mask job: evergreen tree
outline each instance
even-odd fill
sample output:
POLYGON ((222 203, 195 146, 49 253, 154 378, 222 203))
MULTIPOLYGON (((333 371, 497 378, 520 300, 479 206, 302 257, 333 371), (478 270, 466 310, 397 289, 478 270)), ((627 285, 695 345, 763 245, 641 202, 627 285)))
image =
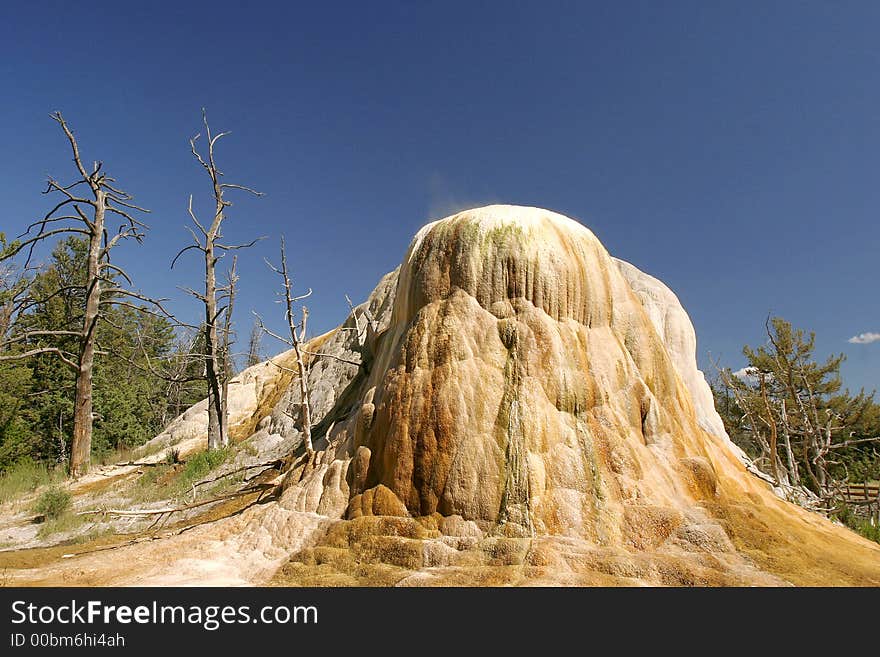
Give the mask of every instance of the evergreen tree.
POLYGON ((863 389, 856 395, 842 389, 840 367, 845 358, 843 354, 831 356, 819 363, 814 358, 815 334, 792 328, 789 322, 777 317, 767 322, 767 344, 754 348, 746 345, 743 350, 749 364, 739 376, 725 369, 719 382, 713 388, 718 409, 732 438, 756 458, 757 463, 780 484, 804 486, 823 498, 832 498, 841 482, 851 475, 847 464, 857 465, 865 474, 878 464, 873 447, 879 440, 880 408, 863 389))
MULTIPOLYGON (((107 307, 96 328, 97 355, 94 378, 94 422, 92 452, 95 457, 114 449, 139 445, 159 433, 169 420, 204 396, 204 385, 200 381, 179 383, 175 394, 170 394, 171 386, 164 375, 180 364, 195 379, 199 378, 191 351, 200 347, 178 339, 170 322, 142 308, 118 305, 107 307)), ((23 459, 55 462, 69 457, 75 392, 74 372, 51 353, 44 353, 23 361, 0 361, 0 469, 23 459)), ((87 254, 84 240, 69 238, 56 245, 47 264, 32 279, 30 289, 34 298, 40 300, 16 317, 9 331, 11 337, 43 329, 55 331, 77 326, 82 320, 82 266, 87 254)), ((36 336, 13 344, 17 350, 49 346, 68 352, 76 349, 76 336, 53 334, 36 336)))

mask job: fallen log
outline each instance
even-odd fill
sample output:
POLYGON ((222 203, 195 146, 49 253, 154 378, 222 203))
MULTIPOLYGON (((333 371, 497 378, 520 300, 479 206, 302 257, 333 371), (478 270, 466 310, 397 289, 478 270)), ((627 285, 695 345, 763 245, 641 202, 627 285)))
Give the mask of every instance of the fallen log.
POLYGON ((104 508, 78 512, 76 515, 96 515, 135 516, 162 515, 186 511, 213 503, 258 492, 264 492, 275 487, 275 484, 256 484, 247 488, 208 499, 176 507, 170 507, 155 509, 108 509, 104 508))

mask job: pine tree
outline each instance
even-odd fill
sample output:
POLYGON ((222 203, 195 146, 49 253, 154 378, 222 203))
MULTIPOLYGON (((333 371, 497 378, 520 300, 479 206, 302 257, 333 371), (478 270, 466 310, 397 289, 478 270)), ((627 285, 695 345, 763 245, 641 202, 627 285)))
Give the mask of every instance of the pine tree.
MULTIPOLYGON (((92 454, 98 456, 111 450, 141 444, 161 431, 169 419, 169 410, 176 415, 184 404, 188 406, 204 396, 203 387, 188 385, 187 392, 169 398, 167 381, 151 372, 151 365, 179 360, 192 364, 190 353, 178 353, 180 344, 171 323, 144 308, 125 305, 107 307, 96 327, 97 356, 94 373, 92 454)), ((55 463, 68 457, 72 438, 75 390, 74 372, 51 353, 43 353, 26 360, 0 362, 0 467, 6 467, 23 458, 55 463)), ((44 299, 17 316, 9 331, 10 336, 38 333, 41 329, 75 327, 82 321, 82 289, 83 265, 87 252, 84 240, 69 238, 56 245, 47 264, 32 278, 30 289, 35 298, 44 299)), ((47 346, 70 352, 76 348, 76 336, 55 333, 37 334, 25 341, 11 343, 16 349, 38 349, 47 346)))
MULTIPOLYGON (((794 328, 784 319, 776 317, 766 323, 767 344, 754 348, 745 345, 743 352, 749 363, 742 376, 736 376, 727 369, 722 374, 723 389, 733 395, 734 403, 728 398, 718 406, 726 410, 728 423, 741 413, 743 431, 758 453, 757 463, 780 485, 805 486, 822 498, 831 499, 848 473, 845 464, 846 457, 854 452, 861 453, 880 440, 876 432, 879 409, 872 395, 862 390, 856 395, 842 389, 840 368, 845 358, 844 354, 833 355, 821 362, 814 360, 815 334, 794 328)), ((716 400, 722 387, 715 386, 716 400)))

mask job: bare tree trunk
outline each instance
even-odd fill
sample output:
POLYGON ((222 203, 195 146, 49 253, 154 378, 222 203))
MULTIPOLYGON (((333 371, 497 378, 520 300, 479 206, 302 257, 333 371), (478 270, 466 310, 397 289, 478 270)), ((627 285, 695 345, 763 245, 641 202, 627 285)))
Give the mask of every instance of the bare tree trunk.
POLYGON ((311 434, 311 417, 310 398, 308 380, 309 368, 305 358, 307 354, 302 348, 302 343, 306 335, 306 327, 308 316, 308 309, 303 305, 302 310, 303 321, 297 326, 293 304, 308 297, 312 294, 311 288, 305 295, 293 296, 292 285, 287 264, 285 240, 282 235, 280 248, 281 258, 281 270, 277 269, 267 259, 266 264, 282 278, 284 291, 285 314, 288 326, 290 338, 284 338, 273 333, 264 326, 257 314, 257 319, 262 330, 268 333, 274 337, 287 343, 293 348, 296 356, 296 364, 300 390, 300 421, 304 444, 309 455, 314 451, 311 434))
POLYGON ((759 420, 755 412, 748 403, 735 384, 729 372, 725 370, 719 370, 726 387, 733 392, 735 400, 738 406, 744 413, 744 419, 748 419, 751 433, 753 439, 761 449, 761 454, 757 460, 762 460, 765 456, 769 454, 769 446, 761 431, 759 420))
POLYGON ((249 342, 247 362, 247 366, 250 367, 256 365, 262 361, 263 359, 261 355, 261 346, 262 332, 258 323, 255 322, 250 335, 249 342))
POLYGON ((8 348, 4 341, 4 339, 8 333, 12 322, 13 302, 0 305, 0 352, 4 351, 8 348))
POLYGON ((220 367, 218 355, 218 337, 216 325, 217 314, 215 261, 213 240, 209 240, 205 252, 206 271, 205 284, 205 367, 208 386, 208 411, 209 415, 208 430, 208 449, 220 448, 225 443, 225 418, 224 418, 220 367))
POLYGON ((96 199, 93 229, 89 241, 89 250, 87 258, 87 296, 83 322, 81 346, 77 370, 70 466, 71 475, 78 478, 89 470, 93 425, 93 374, 96 331, 101 299, 101 281, 99 269, 100 252, 105 221, 105 204, 103 191, 98 190, 96 194, 96 199))
MULTIPOLYGON (((303 437, 303 443, 309 456, 315 454, 311 431, 312 422, 309 379, 310 365, 319 357, 329 357, 359 367, 363 366, 363 361, 359 362, 346 359, 327 353, 311 352, 304 348, 307 334, 308 308, 302 305, 302 321, 298 325, 295 318, 294 304, 309 297, 312 293, 311 287, 305 294, 293 296, 292 285, 287 264, 285 239, 282 235, 280 244, 281 262, 280 270, 265 259, 267 265, 283 279, 285 313, 290 337, 285 337, 273 332, 266 327, 258 314, 254 313, 257 323, 262 332, 292 347, 296 357, 296 373, 299 379, 300 397, 300 427, 303 437)), ((359 341, 366 333, 366 326, 362 335, 359 322, 352 306, 352 312, 354 317, 359 341)), ((295 420, 292 411, 286 414, 295 420)), ((329 429, 324 435, 330 437, 329 429)), ((346 296, 350 306, 351 301, 346 296)), ((368 315, 368 322, 372 320, 368 315)))
POLYGON ((824 437, 823 434, 823 428, 820 421, 817 402, 807 378, 802 374, 808 393, 815 423, 814 428, 816 451, 816 455, 814 462, 817 467, 817 476, 824 495, 828 487, 828 470, 825 456, 827 453, 827 445, 831 445, 831 429, 832 421, 829 416, 827 428, 824 428, 824 437))
POLYGON ((770 427, 770 436, 769 447, 771 466, 771 473, 776 484, 782 483, 782 480, 779 465, 777 427, 769 402, 766 391, 766 384, 763 371, 759 375, 761 394, 770 427))
POLYGON ((790 436, 791 432, 788 420, 787 409, 785 399, 781 399, 781 418, 783 433, 783 438, 786 451, 786 456, 788 464, 789 480, 792 485, 800 485, 800 477, 797 462, 792 448, 790 436))
POLYGON ((63 418, 63 414, 62 410, 59 410, 58 422, 59 444, 59 453, 58 462, 63 464, 69 462, 69 456, 68 456, 66 443, 64 435, 63 418))
POLYGON ((229 273, 226 291, 228 302, 224 317, 222 349, 220 351, 221 356, 222 382, 221 390, 222 400, 220 417, 225 425, 222 434, 221 446, 225 447, 229 445, 228 424, 228 416, 229 382, 232 376, 231 350, 232 338, 232 316, 235 298, 237 277, 236 273, 237 257, 233 257, 232 269, 229 273))
POLYGON ((288 273, 284 243, 283 237, 281 242, 282 268, 285 285, 285 296, 289 329, 297 360, 301 397, 301 425, 304 443, 309 454, 314 450, 311 435, 311 419, 310 398, 308 382, 309 369, 304 357, 303 351, 300 347, 302 341, 305 337, 308 314, 307 308, 303 305, 302 312, 303 317, 299 335, 297 335, 296 326, 293 314, 293 305, 294 299, 291 292, 292 287, 288 273))
POLYGON ((172 266, 181 255, 190 249, 197 249, 203 253, 205 265, 205 293, 201 294, 191 289, 185 290, 201 301, 205 308, 205 375, 208 385, 208 448, 216 448, 228 445, 228 421, 225 398, 227 369, 217 326, 220 314, 226 313, 226 325, 231 321, 231 302, 224 308, 218 308, 218 299, 228 298, 229 289, 218 287, 216 279, 216 265, 228 250, 235 250, 251 246, 262 238, 255 239, 248 244, 228 245, 221 243, 221 227, 225 217, 225 208, 232 204, 224 199, 224 189, 235 189, 248 192, 256 196, 263 196, 260 192, 238 184, 221 182, 222 173, 215 164, 214 148, 218 140, 230 133, 226 132, 213 135, 203 108, 203 122, 208 145, 206 159, 201 156, 196 148, 199 133, 190 140, 191 152, 211 178, 215 209, 212 222, 207 228, 200 222, 193 210, 191 195, 189 203, 189 214, 204 239, 204 244, 191 228, 194 243, 180 250, 172 261, 172 266))
MULTIPOLYGON (((304 355, 300 347, 300 342, 297 338, 294 342, 294 348, 297 359, 297 364, 299 377, 301 398, 301 425, 304 443, 308 452, 311 453, 313 449, 311 434, 311 420, 310 399, 308 383, 308 367, 304 359, 304 355)), ((295 333, 295 329, 291 332, 295 333)))

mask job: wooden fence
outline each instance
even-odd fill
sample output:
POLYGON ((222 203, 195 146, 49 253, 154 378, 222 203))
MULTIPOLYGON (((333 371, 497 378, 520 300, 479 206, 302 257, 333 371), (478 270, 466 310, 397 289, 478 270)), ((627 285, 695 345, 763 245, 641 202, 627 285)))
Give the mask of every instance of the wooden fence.
POLYGON ((841 492, 847 502, 857 503, 874 503, 880 501, 880 485, 864 483, 858 484, 849 483, 841 492))
POLYGON ((880 524, 880 485, 864 483, 858 484, 850 483, 840 491, 842 499, 859 515, 866 515, 874 526, 880 524))

